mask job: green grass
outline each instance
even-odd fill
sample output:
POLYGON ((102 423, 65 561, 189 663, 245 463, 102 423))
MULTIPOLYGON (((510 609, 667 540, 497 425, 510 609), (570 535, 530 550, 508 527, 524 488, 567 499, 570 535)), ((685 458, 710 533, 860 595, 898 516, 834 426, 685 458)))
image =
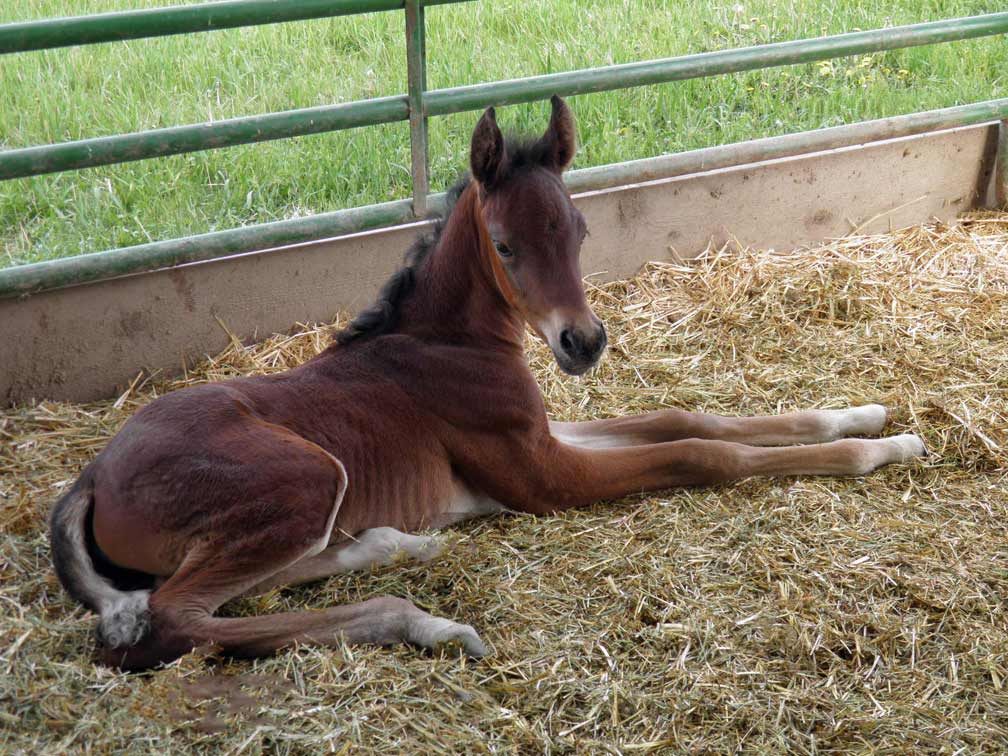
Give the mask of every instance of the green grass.
MULTIPOLYGON (((403 14, 386 13, 6 56, 0 62, 0 148, 13 148, 402 93, 405 89, 403 14)), ((77 254, 405 197, 410 194, 408 128, 401 123, 0 183, 0 266, 77 254)), ((578 119, 581 149, 575 166, 584 167, 723 143, 1008 96, 1008 43, 1003 36, 797 66, 571 98, 578 119)), ((484 0, 428 9, 428 78, 436 88, 1004 10, 998 0, 836 0, 678 1, 484 0)), ((465 165, 468 138, 476 113, 431 119, 430 158, 435 188, 450 182, 465 165)), ((163 0, 9 0, 0 6, 0 23, 163 4, 163 0)), ((499 120, 514 131, 544 126, 546 104, 502 108, 499 120)))

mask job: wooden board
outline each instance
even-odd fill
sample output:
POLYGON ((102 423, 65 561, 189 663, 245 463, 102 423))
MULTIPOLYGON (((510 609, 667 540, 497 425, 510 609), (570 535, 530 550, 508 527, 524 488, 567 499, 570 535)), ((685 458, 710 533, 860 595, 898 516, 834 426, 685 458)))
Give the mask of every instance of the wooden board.
MULTIPOLYGON (((180 372, 182 366, 223 348, 229 339, 221 323, 242 339, 252 340, 302 322, 326 321, 341 309, 355 310, 368 304, 424 224, 404 226, 238 256, 0 302, 0 400, 10 404, 39 399, 82 401, 117 395, 142 371, 180 372)), ((948 220, 987 201, 997 141, 997 125, 979 125, 575 195, 575 200, 586 216, 591 233, 583 250, 583 272, 605 280, 630 276, 647 260, 690 257, 731 240, 764 248, 788 249, 857 231, 883 231, 938 218, 948 220)))

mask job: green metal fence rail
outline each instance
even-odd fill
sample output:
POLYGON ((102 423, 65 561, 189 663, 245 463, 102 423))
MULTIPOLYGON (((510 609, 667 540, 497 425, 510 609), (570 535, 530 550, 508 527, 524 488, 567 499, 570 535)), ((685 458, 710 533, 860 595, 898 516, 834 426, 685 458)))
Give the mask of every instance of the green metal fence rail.
MULTIPOLYGON (((89 16, 7 24, 0 27, 0 54, 153 37, 167 36, 232 28, 403 9, 405 0, 224 0, 196 5, 95 14, 89 16)), ((424 0, 423 5, 449 4, 465 0, 424 0)))
POLYGON ((1008 12, 968 18, 779 43, 644 62, 618 65, 424 92, 422 5, 416 0, 409 0, 405 6, 413 9, 413 27, 408 34, 410 94, 406 95, 191 125, 0 152, 0 180, 110 164, 409 119, 415 113, 414 130, 423 130, 420 121, 425 117, 545 99, 554 94, 567 96, 816 61, 838 57, 985 36, 1008 32, 1008 12))
MULTIPOLYGON (((0 151, 0 180, 110 164, 404 120, 410 122, 412 199, 385 203, 9 268, 0 270, 0 298, 19 295, 422 219, 442 207, 443 195, 428 195, 427 117, 549 98, 552 94, 575 95, 829 59, 844 56, 1008 33, 1008 12, 918 24, 517 79, 427 91, 424 7, 465 0, 232 0, 199 5, 23 23, 0 26, 0 54, 48 48, 377 11, 405 10, 407 94, 389 97, 49 145, 0 151)), ((1008 119, 1008 98, 812 132, 571 172, 566 177, 571 190, 580 191, 685 172, 803 153, 934 129, 1008 119)))

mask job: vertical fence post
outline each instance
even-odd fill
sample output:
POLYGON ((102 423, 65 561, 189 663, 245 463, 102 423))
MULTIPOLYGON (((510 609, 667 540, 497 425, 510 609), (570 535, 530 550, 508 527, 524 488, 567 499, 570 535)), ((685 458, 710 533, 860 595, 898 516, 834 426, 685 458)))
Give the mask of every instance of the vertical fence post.
POLYGON ((407 74, 411 147, 411 168, 414 217, 421 218, 427 217, 427 197, 429 190, 428 167, 427 118, 424 112, 423 96, 426 89, 426 56, 424 8, 422 0, 405 0, 406 20, 407 74))
POLYGON ((996 156, 995 177, 995 198, 997 207, 1008 210, 1008 118, 999 122, 999 136, 996 156))

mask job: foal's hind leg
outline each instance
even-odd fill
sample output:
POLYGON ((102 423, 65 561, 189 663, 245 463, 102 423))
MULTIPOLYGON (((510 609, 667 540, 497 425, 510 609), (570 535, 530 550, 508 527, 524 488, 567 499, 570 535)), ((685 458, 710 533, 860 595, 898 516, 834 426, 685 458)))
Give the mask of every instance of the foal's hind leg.
POLYGON ((776 446, 823 443, 849 436, 875 435, 883 429, 887 419, 886 409, 880 405, 872 404, 840 410, 806 410, 775 416, 729 417, 675 410, 661 410, 639 415, 575 423, 550 422, 551 434, 564 444, 588 448, 606 448, 643 445, 694 438, 736 442, 754 446, 776 446))
POLYGON ((370 643, 384 645, 408 643, 431 649, 450 642, 459 643, 466 654, 479 658, 488 652, 471 626, 432 616, 404 599, 384 596, 358 603, 317 611, 238 618, 219 618, 212 615, 223 603, 286 572, 301 559, 310 560, 322 533, 317 529, 284 532, 281 543, 303 544, 294 548, 279 548, 275 530, 242 537, 230 548, 196 548, 179 568, 149 599, 149 633, 135 645, 103 650, 102 657, 107 664, 125 669, 142 669, 173 660, 196 647, 210 645, 232 656, 262 656, 297 643, 337 645, 341 640, 351 644, 370 643))
POLYGON ((388 596, 380 596, 363 602, 310 612, 276 614, 238 618, 218 618, 200 606, 179 607, 175 604, 158 601, 155 593, 150 606, 152 620, 150 634, 134 646, 103 650, 102 659, 106 664, 128 670, 143 669, 173 660, 197 647, 208 646, 235 657, 265 656, 298 643, 334 646, 340 643, 390 645, 407 643, 430 649, 449 643, 458 643, 467 655, 479 658, 488 652, 473 627, 428 614, 404 599, 388 596))
MULTIPOLYGON (((296 554, 289 551, 278 553, 270 536, 245 540, 238 549, 200 550, 190 554, 179 570, 152 595, 150 602, 150 633, 134 646, 104 650, 105 663, 125 669, 145 668, 174 659, 198 646, 211 645, 232 656, 263 656, 300 642, 335 646, 342 640, 351 644, 370 643, 382 645, 409 643, 430 649, 449 642, 459 643, 467 654, 478 658, 487 652, 473 627, 429 615, 406 600, 383 595, 365 602, 316 611, 238 618, 219 618, 212 615, 222 603, 269 579, 282 563, 295 561, 296 554)), ((315 533, 303 533, 308 541, 315 533)), ((297 553, 311 553, 302 548, 297 553)))

